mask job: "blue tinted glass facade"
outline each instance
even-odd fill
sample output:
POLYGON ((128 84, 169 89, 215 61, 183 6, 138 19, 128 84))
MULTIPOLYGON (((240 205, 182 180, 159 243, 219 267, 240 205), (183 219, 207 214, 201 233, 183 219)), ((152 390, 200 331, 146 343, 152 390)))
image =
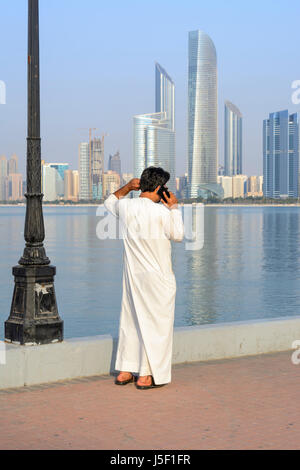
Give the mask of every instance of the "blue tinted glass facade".
POLYGON ((297 113, 289 115, 287 110, 269 114, 269 119, 263 121, 263 167, 264 175, 263 192, 265 197, 275 198, 298 197, 299 150, 299 116, 297 113))
POLYGON ((59 174, 63 181, 64 181, 64 172, 68 170, 69 168, 69 164, 57 163, 53 163, 55 164, 50 164, 51 169, 52 168, 55 168, 59 174))
POLYGON ((175 175, 175 87, 173 81, 162 67, 158 63, 155 66, 155 82, 156 86, 155 93, 155 99, 156 113, 140 115, 134 117, 134 130, 133 134, 134 156, 134 176, 139 179, 144 169, 150 166, 160 166, 170 173, 170 180, 167 185, 172 192, 176 192, 175 175))

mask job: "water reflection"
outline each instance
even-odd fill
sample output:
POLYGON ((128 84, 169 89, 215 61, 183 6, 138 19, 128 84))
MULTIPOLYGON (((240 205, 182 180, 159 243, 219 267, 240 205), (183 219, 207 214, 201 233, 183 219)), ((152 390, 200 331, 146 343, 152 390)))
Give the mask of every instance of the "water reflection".
POLYGON ((201 323, 214 323, 217 317, 216 298, 215 292, 218 275, 217 262, 218 257, 217 234, 217 227, 218 221, 216 211, 209 211, 205 210, 204 215, 204 247, 198 251, 184 251, 186 259, 185 266, 186 277, 185 290, 186 304, 187 308, 184 316, 185 322, 191 325, 195 325, 201 323), (216 282, 210 282, 214 278, 216 282))
POLYGON ((280 271, 280 276, 285 276, 291 273, 294 275, 299 271, 299 256, 300 252, 299 239, 299 212, 297 208, 287 208, 287 210, 275 211, 268 207, 263 216, 263 259, 262 266, 264 271, 273 273, 280 271))
MULTIPOLYGON (((72 211, 61 219, 61 213, 54 212, 45 214, 47 238, 48 242, 48 253, 57 267, 57 277, 56 288, 60 312, 64 316, 67 336, 72 336, 77 332, 76 336, 84 336, 92 334, 117 334, 121 295, 122 246, 120 241, 116 240, 99 241, 96 235, 96 226, 99 220, 96 216, 96 208, 83 208, 80 213, 72 211)), ((61 208, 62 212, 66 208, 61 208)))
POLYGON ((260 269, 261 249, 262 216, 261 209, 249 208, 205 208, 205 235, 204 248, 198 252, 186 252, 176 246, 179 261, 175 266, 178 283, 178 295, 176 325, 187 324, 195 325, 215 322, 241 320, 249 318, 263 318, 264 314, 261 305, 260 287, 258 273, 260 269))
POLYGON ((0 283, 0 339, 3 339, 4 335, 4 321, 8 318, 10 310, 14 286, 12 272, 12 267, 16 265, 22 254, 24 247, 24 240, 23 236, 25 211, 22 207, 4 208, 0 208, 0 283))
POLYGON ((279 208, 279 210, 272 208, 267 208, 263 217, 263 245, 262 268, 262 294, 266 315, 270 317, 296 315, 300 315, 299 285, 300 235, 300 223, 299 210, 296 208, 279 208))
MULTIPOLYGON (((205 209, 204 249, 197 251, 186 251, 184 244, 174 244, 173 257, 178 289, 175 319, 176 326, 292 315, 299 315, 300 309, 299 277, 300 269, 300 213, 298 208, 278 207, 211 207, 205 209)), ((96 236, 96 227, 99 220, 96 216, 96 208, 78 207, 45 207, 46 246, 47 254, 57 268, 56 289, 59 312, 65 322, 65 337, 105 334, 117 335, 122 289, 122 242, 118 240, 99 241, 96 236)), ((25 212, 24 207, 0 208, 0 276, 0 338, 3 338, 3 324, 9 313, 13 288, 11 269, 18 261, 24 248, 23 231, 25 212)))

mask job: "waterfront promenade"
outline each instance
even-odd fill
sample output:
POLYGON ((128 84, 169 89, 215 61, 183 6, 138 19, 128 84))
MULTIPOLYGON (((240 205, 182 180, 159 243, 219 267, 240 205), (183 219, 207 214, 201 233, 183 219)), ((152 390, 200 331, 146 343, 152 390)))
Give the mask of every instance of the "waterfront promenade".
POLYGON ((177 365, 173 367, 173 383, 157 390, 138 391, 133 384, 122 387, 114 386, 112 376, 96 377, 40 386, 0 391, 0 418, 1 424, 0 449, 110 449, 114 450, 161 449, 300 449, 300 407, 299 400, 300 378, 300 365, 292 365, 290 352, 279 353, 217 361, 177 365))

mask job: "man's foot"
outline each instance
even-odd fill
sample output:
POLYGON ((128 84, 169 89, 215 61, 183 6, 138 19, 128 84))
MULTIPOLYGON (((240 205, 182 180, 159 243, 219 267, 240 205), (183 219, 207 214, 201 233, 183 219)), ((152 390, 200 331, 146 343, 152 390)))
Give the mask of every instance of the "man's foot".
POLYGON ((151 386, 152 384, 152 376, 148 375, 149 376, 140 376, 137 382, 137 386, 151 386))
POLYGON ((155 388, 163 387, 166 384, 156 385, 155 386, 154 380, 152 376, 140 376, 136 384, 136 388, 140 390, 145 390, 155 388))
POLYGON ((115 384, 118 385, 125 385, 134 381, 134 377, 132 373, 128 372, 120 372, 120 373, 115 381, 115 384))

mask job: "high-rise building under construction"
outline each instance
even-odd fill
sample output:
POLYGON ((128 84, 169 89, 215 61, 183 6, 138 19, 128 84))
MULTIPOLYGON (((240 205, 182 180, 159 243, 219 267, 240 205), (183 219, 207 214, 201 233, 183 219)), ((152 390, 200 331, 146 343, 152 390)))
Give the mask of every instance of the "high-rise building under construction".
POLYGON ((91 199, 102 199, 102 181, 104 170, 104 138, 100 139, 101 138, 94 138, 90 143, 90 150, 91 154, 90 158, 91 164, 91 173, 90 177, 91 183, 91 189, 90 191, 91 195, 91 199))
POLYGON ((104 167, 104 137, 100 138, 92 138, 90 133, 90 138, 89 142, 84 142, 79 145, 79 199, 84 200, 101 199, 103 191, 102 191, 104 167))

